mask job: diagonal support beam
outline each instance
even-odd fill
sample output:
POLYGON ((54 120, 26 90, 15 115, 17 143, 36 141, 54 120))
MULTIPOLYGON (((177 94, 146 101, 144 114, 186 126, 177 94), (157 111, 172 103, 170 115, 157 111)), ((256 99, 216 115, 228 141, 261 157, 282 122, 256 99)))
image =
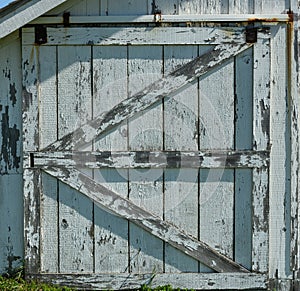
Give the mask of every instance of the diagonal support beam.
POLYGON ((212 70, 216 67, 221 65, 234 56, 249 48, 253 44, 241 43, 245 36, 244 34, 238 34, 235 38, 226 40, 221 44, 215 46, 213 50, 201 56, 182 66, 168 75, 156 82, 151 84, 130 98, 123 101, 117 105, 108 112, 97 117, 81 127, 58 140, 43 150, 46 151, 75 150, 87 144, 96 138, 99 138, 107 132, 125 120, 132 117, 148 108, 167 96, 171 97, 178 91, 182 89, 197 78, 204 75, 212 70))
POLYGON ((170 223, 162 220, 157 216, 138 206, 131 201, 122 197, 116 193, 97 183, 92 179, 83 174, 76 169, 72 168, 49 168, 44 171, 49 174, 85 195, 93 201, 103 207, 117 215, 129 220, 150 233, 168 243, 179 250, 203 263, 218 272, 250 272, 225 256, 217 252, 206 244, 198 240, 187 234, 182 230, 170 223))

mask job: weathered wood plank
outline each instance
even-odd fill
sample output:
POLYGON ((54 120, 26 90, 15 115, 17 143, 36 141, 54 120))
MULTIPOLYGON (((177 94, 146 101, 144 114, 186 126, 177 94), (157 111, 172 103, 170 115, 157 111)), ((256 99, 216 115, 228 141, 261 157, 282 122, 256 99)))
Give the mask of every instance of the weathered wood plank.
POLYGON ((201 290, 249 290, 266 289, 268 284, 266 275, 254 274, 229 273, 223 274, 198 274, 192 273, 170 274, 156 274, 150 273, 148 274, 122 274, 114 275, 110 274, 98 275, 73 275, 61 274, 57 275, 41 274, 33 274, 30 278, 40 280, 63 286, 68 286, 78 288, 88 288, 93 290, 130 289, 138 289, 143 285, 149 285, 153 288, 161 286, 172 285, 173 288, 201 290))
POLYGON ((158 14, 160 13, 166 15, 177 15, 179 11, 178 6, 179 8, 179 0, 148 0, 148 9, 149 13, 153 15, 154 14, 157 12, 158 14))
MULTIPOLYGON (((235 146, 236 150, 252 149, 252 145, 253 131, 252 127, 253 113, 249 108, 253 108, 253 50, 249 49, 236 57, 235 64, 235 117, 235 146)), ((249 169, 236 169, 235 172, 235 219, 234 223, 235 229, 235 243, 234 256, 235 260, 250 270, 252 266, 252 212, 251 208, 252 202, 252 171, 249 169)))
MULTIPOLYGON (((237 151, 225 150, 223 151, 125 151, 127 152, 117 151, 113 152, 109 151, 85 152, 34 152, 24 155, 24 164, 25 168, 49 166, 53 166, 57 167, 66 166, 85 167, 93 169, 100 168, 189 168, 259 168, 268 166, 269 162, 269 151, 253 151, 249 150, 243 151, 237 151)), ((104 145, 100 147, 103 149, 104 145)))
POLYGON ((286 11, 290 8, 289 1, 290 0, 263 0, 265 1, 258 0, 254 0, 254 8, 255 8, 254 12, 258 14, 261 13, 281 13, 286 11))
POLYGON ((187 85, 198 77, 203 75, 210 71, 217 66, 221 65, 233 56, 238 54, 251 46, 250 44, 244 44, 238 45, 230 43, 232 44, 217 45, 213 50, 181 67, 165 77, 148 86, 143 90, 137 93, 130 98, 120 103, 107 113, 99 116, 75 131, 65 136, 45 149, 50 151, 57 150, 65 150, 77 148, 91 141, 96 137, 111 129, 125 120, 136 115, 139 112, 143 111, 158 102, 166 96, 170 96, 180 89, 184 86, 187 85))
POLYGON ((228 258, 216 252, 215 250, 204 243, 190 236, 172 224, 162 220, 158 216, 154 215, 142 208, 138 206, 131 201, 122 197, 114 192, 97 183, 92 179, 77 170, 68 168, 61 169, 57 168, 47 168, 46 172, 78 191, 85 195, 100 206, 105 208, 119 216, 129 220, 152 234, 153 235, 165 241, 186 254, 204 263, 219 272, 248 272, 248 271, 228 258))
MULTIPOLYGON (((299 20, 288 24, 288 34, 289 38, 288 41, 290 54, 288 54, 289 72, 288 82, 290 87, 290 104, 291 136, 291 270, 295 270, 299 269, 299 261, 300 257, 298 253, 299 252, 298 241, 300 237, 298 233, 299 229, 298 224, 299 218, 298 220, 299 211, 298 207, 299 203, 299 170, 299 151, 300 147, 299 142, 299 97, 299 68, 297 60, 299 60, 299 20)), ((297 11, 298 7, 298 0, 291 0, 291 11, 297 11)))
MULTIPOLYGON (((185 12, 194 9, 200 9, 192 6, 190 1, 179 6, 180 15, 162 15, 155 18, 153 15, 131 16, 126 16, 122 15, 118 16, 91 16, 87 17, 83 16, 70 16, 70 24, 106 24, 110 23, 119 24, 125 24, 148 23, 153 25, 159 18, 159 23, 188 23, 192 25, 195 23, 212 22, 218 23, 223 22, 229 23, 232 22, 253 22, 254 20, 258 22, 266 22, 271 23, 286 22, 290 19, 288 14, 264 14, 260 13, 256 14, 249 12, 251 14, 189 14, 185 12)), ((63 17, 61 16, 56 17, 50 16, 42 16, 29 23, 34 25, 39 24, 63 24, 63 17)), ((249 4, 249 10, 253 12, 253 5, 249 4)), ((236 9, 237 6, 230 6, 229 9, 236 9)), ((246 1, 240 0, 243 5, 246 1)), ((200 6, 197 0, 196 5, 200 7, 200 6)))
MULTIPOLYGON (((259 38, 254 48, 253 59, 254 57, 253 84, 253 150, 265 150, 269 148, 270 144, 270 65, 270 44, 269 40, 259 38)), ((253 190, 252 195, 253 218, 252 250, 252 270, 258 272, 268 272, 269 240, 269 181, 268 168, 253 169, 253 190)))
MULTIPOLYGON (((39 78, 39 89, 38 93, 39 97, 39 129, 40 133, 39 138, 39 143, 41 147, 47 146, 57 140, 58 135, 57 130, 58 127, 57 122, 58 118, 57 101, 57 51, 56 47, 39 47, 39 75, 36 77, 39 78)), ((57 273, 59 269, 59 260, 58 245, 59 241, 58 234, 58 206, 57 202, 58 198, 58 193, 57 180, 50 176, 42 173, 41 180, 41 197, 40 201, 41 215, 41 241, 40 245, 41 259, 41 271, 53 273, 57 273)))
POLYGON ((94 236, 92 214, 92 201, 87 198, 64 183, 59 183, 59 211, 58 215, 59 223, 59 271, 65 273, 93 273, 93 242, 94 236))
POLYGON ((203 14, 228 14, 228 0, 203 0, 201 4, 201 10, 203 14))
MULTIPOLYGON (((173 223, 198 239, 198 169, 184 169, 165 169, 164 194, 164 218, 173 223)), ((172 98, 164 100, 164 150, 198 150, 198 79, 196 82, 172 98)), ((186 63, 198 56, 198 46, 185 46, 164 46, 164 73, 166 74, 172 71, 178 66, 186 63)), ((166 243, 165 250, 165 272, 198 272, 198 262, 182 253, 166 243)))
MULTIPOLYGON (((128 46, 128 95, 132 96, 148 85, 154 83, 162 77, 163 68, 162 63, 163 51, 161 46, 154 46, 128 46)), ((128 119, 128 144, 130 150, 162 150, 163 146, 163 112, 162 101, 160 100, 155 108, 151 108, 151 110, 142 112, 134 118, 128 119)), ((163 270, 163 241, 153 236, 138 226, 131 223, 129 227, 130 253, 130 271, 135 273, 150 272, 154 270, 161 273, 163 270)), ((160 169, 153 169, 137 170, 133 169, 129 171, 129 199, 135 203, 162 218, 163 216, 163 186, 162 177, 163 171, 160 169)))
POLYGON ((21 58, 21 54, 20 39, 11 39, 6 38, 7 45, 0 47, 0 55, 2 56, 0 60, 0 86, 1 90, 0 95, 0 122, 1 120, 0 134, 1 138, 0 143, 0 175, 22 173, 21 148, 22 132, 21 134, 22 122, 22 74, 20 66, 21 58))
POLYGON ((132 0, 128 1, 120 0, 101 0, 101 15, 111 16, 112 15, 132 15, 134 16, 147 14, 148 11, 147 6, 147 0, 132 0))
POLYGON ((0 274, 12 274, 16 268, 22 266, 24 259, 24 241, 23 237, 24 217, 23 215, 24 211, 23 203, 24 199, 23 194, 23 179, 22 174, 11 174, 9 175, 0 175, 0 217, 1 215, 0 224, 0 231, 1 235, 0 242, 0 274))
MULTIPOLYGON (((72 27, 70 28, 47 28, 47 43, 44 45, 86 45, 90 46, 105 45, 147 45, 151 44, 156 45, 172 44, 176 45, 185 44, 197 44, 201 43, 206 44, 221 44, 227 41, 228 42, 230 38, 237 43, 244 43, 243 33, 244 29, 238 28, 233 29, 229 28, 221 28, 185 27, 135 27, 131 28, 117 27, 96 27, 76 28, 72 27)), ((24 36, 23 41, 24 45, 33 45, 35 42, 35 34, 33 28, 23 28, 24 36)))
MULTIPOLYGON (((95 47, 94 45, 93 50, 93 115, 108 111, 114 106, 123 100, 127 95, 127 48, 123 46, 95 47)), ((129 271, 128 252, 128 221, 124 219, 111 214, 96 206, 94 210, 95 233, 94 231, 95 245, 95 272, 118 272, 123 273, 129 271)), ((110 168, 94 170, 94 179, 106 187, 118 193, 123 197, 127 198, 128 192, 128 170, 110 168)), ((124 122, 106 136, 101 139, 94 142, 94 150, 99 150, 118 151, 127 150, 127 124, 124 122)), ((81 166, 86 167, 86 165, 81 166)))
POLYGON ((289 79, 288 74, 290 74, 288 61, 292 62, 293 60, 288 60, 287 49, 286 45, 288 42, 287 29, 287 25, 279 25, 272 39, 271 64, 272 64, 271 77, 271 89, 272 94, 270 108, 271 119, 270 138, 271 146, 270 181, 270 214, 269 243, 270 247, 269 256, 269 273, 272 278, 284 278, 290 274, 290 267, 288 262, 290 258, 290 250, 291 232, 290 228, 291 194, 291 190, 290 183, 286 182, 291 180, 291 141, 290 143, 291 134, 289 109, 290 88, 287 83, 289 79))
MULTIPOLYGON (((23 174, 24 182, 23 186, 24 198, 24 226, 25 264, 25 274, 36 273, 40 271, 40 197, 39 193, 40 185, 40 175, 39 170, 26 169, 23 174)), ((39 150, 39 138, 38 99, 37 81, 38 55, 38 48, 28 46, 22 48, 23 85, 23 152, 39 150)))
MULTIPOLYGON (((199 131, 200 150, 225 150, 234 148, 234 60, 230 59, 224 64, 215 69, 205 78, 201 79, 199 84, 200 96, 199 107, 200 117, 199 131)), ((221 169, 200 170, 200 213, 199 217, 200 229, 200 239, 207 243, 229 257, 233 257, 233 224, 234 176, 233 170, 221 169)), ((208 271, 206 267, 201 266, 200 271, 208 271)), ((200 48, 200 52, 208 48, 200 48)))
POLYGON ((25 256, 25 275, 32 273, 39 273, 41 265, 40 250, 40 191, 41 187, 40 172, 39 170, 33 170, 25 169, 23 174, 24 184, 24 234, 25 256))
MULTIPOLYGON (((92 117, 91 62, 91 49, 88 47, 73 47, 71 46, 65 47, 60 46, 57 54, 58 62, 58 85, 57 89, 58 93, 58 137, 61 137, 72 131, 92 117)), ((93 203, 85 197, 71 189, 62 183, 59 183, 59 208, 58 212, 59 220, 59 270, 62 272, 93 272, 94 268, 93 259, 93 203)), ((85 173, 91 176, 91 170, 84 170, 85 173)), ((83 150, 92 150, 91 146, 87 146, 83 150)))
POLYGON ((42 172, 41 175, 40 201, 41 215, 41 231, 40 229, 41 237, 40 249, 41 257, 41 272, 54 273, 58 273, 59 269, 59 246, 58 225, 59 221, 58 208, 58 183, 56 179, 42 172))
POLYGON ((229 1, 229 14, 254 14, 254 0, 245 1, 243 0, 236 0, 234 1, 229 1))

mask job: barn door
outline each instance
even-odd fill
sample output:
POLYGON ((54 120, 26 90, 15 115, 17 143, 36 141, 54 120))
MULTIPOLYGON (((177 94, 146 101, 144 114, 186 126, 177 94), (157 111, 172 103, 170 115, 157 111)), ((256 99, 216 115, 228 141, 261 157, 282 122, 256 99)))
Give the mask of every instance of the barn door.
POLYGON ((26 269, 28 276, 76 286, 103 289, 119 289, 137 288, 143 284, 162 285, 169 284, 179 288, 218 289, 265 288, 268 268, 268 191, 270 80, 270 32, 266 29, 250 29, 230 27, 82 27, 57 28, 36 27, 23 29, 24 141, 24 170, 26 269))

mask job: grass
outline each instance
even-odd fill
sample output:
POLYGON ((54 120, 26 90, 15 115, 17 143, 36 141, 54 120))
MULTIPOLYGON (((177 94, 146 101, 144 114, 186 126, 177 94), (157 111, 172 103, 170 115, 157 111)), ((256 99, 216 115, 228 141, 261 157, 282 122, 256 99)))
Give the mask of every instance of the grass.
MULTIPOLYGON (((14 274, 2 276, 0 276, 0 290, 3 291, 70 291, 77 290, 71 288, 51 285, 34 281, 29 282, 25 281, 23 274, 24 273, 20 271, 20 272, 14 274)), ((152 288, 148 285, 142 285, 140 289, 138 290, 143 291, 178 291, 181 289, 173 289, 170 285, 157 287, 156 288, 152 288)))

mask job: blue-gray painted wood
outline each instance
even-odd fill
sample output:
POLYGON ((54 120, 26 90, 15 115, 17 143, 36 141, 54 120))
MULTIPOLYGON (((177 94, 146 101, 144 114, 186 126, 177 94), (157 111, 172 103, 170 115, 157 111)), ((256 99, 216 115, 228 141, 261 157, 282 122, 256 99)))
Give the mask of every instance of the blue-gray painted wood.
MULTIPOLYGON (((252 48, 236 57, 235 64, 235 82, 236 86, 235 91, 235 110, 236 114, 235 125, 235 149, 252 149, 252 118, 253 120, 252 110, 248 110, 253 107, 253 53, 253 52, 252 48)), ((252 236, 251 212, 252 190, 252 175, 251 170, 240 170, 236 169, 235 172, 235 252, 234 254, 235 260, 250 270, 252 266, 251 262, 252 236)))
POLYGON ((21 53, 20 38, 18 38, 18 34, 14 33, 0 42, 0 134, 0 229, 0 274, 12 272, 16 267, 21 267, 24 256, 23 227, 23 216, 24 214, 23 205, 22 176, 21 145, 22 135, 21 131, 22 125, 22 84, 21 61, 21 53))

